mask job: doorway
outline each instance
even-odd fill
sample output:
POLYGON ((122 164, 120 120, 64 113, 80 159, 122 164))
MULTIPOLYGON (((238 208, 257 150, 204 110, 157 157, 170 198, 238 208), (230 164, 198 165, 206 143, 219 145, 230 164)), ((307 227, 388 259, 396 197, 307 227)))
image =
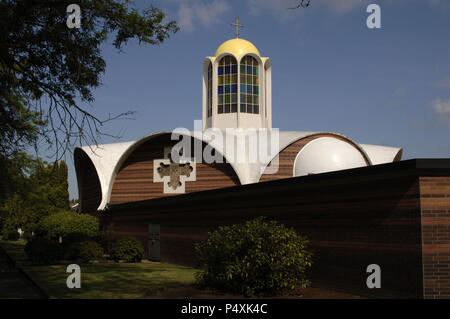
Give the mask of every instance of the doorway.
POLYGON ((152 261, 160 261, 160 225, 156 224, 149 224, 148 227, 149 238, 148 249, 148 259, 152 261))

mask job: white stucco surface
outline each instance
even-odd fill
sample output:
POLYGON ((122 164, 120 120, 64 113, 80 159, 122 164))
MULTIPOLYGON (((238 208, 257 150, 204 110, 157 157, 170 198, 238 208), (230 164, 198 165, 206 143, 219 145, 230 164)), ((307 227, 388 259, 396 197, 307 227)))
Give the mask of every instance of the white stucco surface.
MULTIPOLYGON (((357 167, 366 165, 364 158, 361 153, 365 154, 369 160, 369 165, 392 162, 401 149, 399 148, 377 146, 365 144, 361 146, 344 142, 332 137, 327 137, 314 140, 306 145, 297 156, 294 168, 293 176, 298 176, 313 173, 357 167)), ((193 136, 210 145, 228 161, 234 170, 241 184, 248 184, 258 182, 267 165, 286 147, 298 140, 312 135, 319 134, 319 132, 288 131, 280 131, 278 137, 278 141, 270 151, 265 152, 263 157, 258 156, 256 161, 241 161, 236 159, 236 153, 250 160, 255 152, 255 144, 239 144, 233 149, 227 147, 228 142, 232 139, 242 139, 246 133, 223 133, 224 139, 212 140, 198 132, 187 132, 183 135, 193 136)), ((163 134, 170 134, 170 132, 157 132, 134 141, 82 147, 81 150, 86 153, 92 162, 97 172, 100 181, 102 197, 98 210, 104 210, 109 202, 114 181, 120 168, 131 153, 144 143, 163 134)), ((264 139, 258 138, 256 149, 268 145, 264 139)), ((329 133, 337 136, 345 137, 336 133, 329 133)))
POLYGON ((365 151, 371 159, 373 165, 382 164, 386 163, 393 162, 397 156, 401 157, 403 151, 401 148, 391 147, 377 145, 359 144, 365 151))
POLYGON ((293 176, 301 176, 354 168, 359 167, 368 166, 360 151, 353 146, 346 142, 332 137, 322 137, 313 140, 304 146, 297 155, 294 165, 293 176))

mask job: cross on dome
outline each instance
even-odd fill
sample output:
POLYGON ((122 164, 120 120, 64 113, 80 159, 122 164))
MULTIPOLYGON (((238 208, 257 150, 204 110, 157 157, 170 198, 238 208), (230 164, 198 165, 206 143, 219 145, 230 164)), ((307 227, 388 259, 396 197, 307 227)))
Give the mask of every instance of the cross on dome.
POLYGON ((230 25, 235 27, 236 29, 236 38, 239 38, 240 32, 239 28, 243 28, 244 26, 244 25, 239 23, 239 17, 236 17, 235 20, 235 22, 230 24, 230 25))

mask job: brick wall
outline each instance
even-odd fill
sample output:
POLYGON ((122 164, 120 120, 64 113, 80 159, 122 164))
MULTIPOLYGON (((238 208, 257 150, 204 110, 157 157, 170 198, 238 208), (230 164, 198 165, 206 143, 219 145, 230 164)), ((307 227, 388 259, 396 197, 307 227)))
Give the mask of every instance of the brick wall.
POLYGON ((423 270, 424 294, 424 298, 450 298, 450 177, 420 177, 422 236, 423 270))
POLYGON ((450 161, 427 161, 413 160, 396 163, 259 183, 114 206, 106 213, 104 223, 112 225, 114 234, 138 235, 146 244, 145 234, 148 223, 161 224, 161 256, 163 260, 182 264, 197 265, 192 245, 206 237, 207 232, 219 226, 240 222, 264 215, 294 228, 300 233, 307 236, 314 254, 314 265, 309 275, 314 285, 324 286, 372 297, 419 298, 449 298, 449 241, 450 161), (366 266, 373 263, 380 265, 382 273, 382 289, 368 289, 366 285, 366 266))

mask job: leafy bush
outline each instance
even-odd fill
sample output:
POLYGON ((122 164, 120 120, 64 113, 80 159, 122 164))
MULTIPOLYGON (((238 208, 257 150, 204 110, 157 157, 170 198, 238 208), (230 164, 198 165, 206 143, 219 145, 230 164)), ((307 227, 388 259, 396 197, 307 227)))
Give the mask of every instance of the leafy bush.
POLYGON ((105 253, 110 254, 112 250, 112 248, 114 244, 117 240, 118 239, 114 237, 109 233, 105 232, 95 238, 97 239, 96 240, 104 250, 105 253))
POLYGON ((20 238, 20 234, 18 232, 17 228, 13 225, 7 222, 5 222, 2 229, 2 236, 3 240, 14 241, 18 240, 20 238))
POLYGON ((28 231, 25 231, 22 236, 22 238, 26 240, 27 241, 29 241, 33 239, 34 238, 34 234, 33 236, 32 232, 28 231))
POLYGON ((47 238, 41 237, 34 237, 25 245, 25 252, 27 255, 29 260, 35 263, 41 263, 45 264, 53 262, 57 260, 61 257, 62 253, 61 246, 60 244, 47 238))
POLYGON ((117 262, 122 260, 126 262, 141 262, 144 252, 144 248, 141 242, 134 238, 121 238, 114 242, 111 249, 110 256, 113 260, 117 262))
POLYGON ((101 259, 103 257, 104 251, 102 247, 97 243, 93 241, 83 241, 78 243, 74 243, 70 246, 68 254, 71 259, 80 260, 84 262, 92 261, 101 259))
POLYGON ((197 273, 197 282, 202 286, 229 292, 242 294, 249 296, 260 294, 272 294, 287 289, 294 289, 299 286, 304 287, 308 285, 305 275, 305 270, 312 265, 312 255, 307 249, 307 240, 299 235, 293 230, 273 221, 267 223, 262 217, 240 224, 222 227, 208 234, 207 240, 195 246, 203 270, 197 273))
POLYGON ((20 237, 20 235, 16 229, 4 229, 2 233, 2 236, 3 240, 12 241, 17 241, 20 237))
POLYGON ((3 240, 18 240, 20 237, 19 233, 17 230, 17 225, 9 219, 5 219, 7 220, 3 223, 2 232, 2 236, 3 240))
POLYGON ((61 236, 65 240, 78 241, 97 236, 99 232, 99 221, 93 216, 85 214, 80 214, 73 212, 58 212, 45 217, 38 225, 38 233, 48 238, 56 240, 61 236))

